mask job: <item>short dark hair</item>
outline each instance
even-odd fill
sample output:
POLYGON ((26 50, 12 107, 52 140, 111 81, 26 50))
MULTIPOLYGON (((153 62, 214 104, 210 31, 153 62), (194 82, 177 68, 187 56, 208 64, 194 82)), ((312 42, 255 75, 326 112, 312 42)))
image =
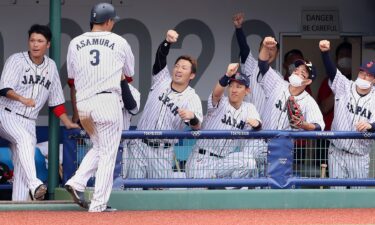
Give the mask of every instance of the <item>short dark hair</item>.
POLYGON ((183 56, 179 56, 176 60, 175 63, 176 65, 178 61, 182 59, 182 60, 186 60, 188 61, 192 64, 191 71, 192 69, 192 73, 196 73, 197 69, 197 60, 192 57, 188 55, 181 55, 183 56))
POLYGON ((35 33, 43 35, 47 40, 47 42, 50 42, 52 37, 52 35, 51 31, 49 27, 45 25, 43 25, 35 24, 31 26, 28 32, 28 33, 30 39, 31 34, 35 33))
POLYGON ((297 55, 301 56, 302 59, 304 59, 304 57, 302 51, 301 51, 298 49, 293 49, 284 54, 284 62, 286 62, 288 57, 291 55, 297 55))
POLYGON ((351 53, 352 49, 352 44, 348 42, 344 41, 346 42, 344 42, 339 45, 338 46, 336 49, 335 55, 337 60, 338 55, 341 50, 349 50, 351 53))

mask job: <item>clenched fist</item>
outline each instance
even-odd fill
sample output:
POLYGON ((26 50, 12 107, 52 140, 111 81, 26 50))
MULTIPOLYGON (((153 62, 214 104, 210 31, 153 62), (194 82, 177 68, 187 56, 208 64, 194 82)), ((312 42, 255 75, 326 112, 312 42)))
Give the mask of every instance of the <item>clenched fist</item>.
POLYGON ((239 63, 232 63, 228 65, 226 74, 228 77, 232 77, 235 73, 236 74, 237 71, 239 67, 239 63))
POLYGON ((275 48, 277 44, 277 41, 272 37, 266 37, 263 41, 263 46, 269 49, 275 48))
POLYGON ((168 30, 166 36, 166 41, 170 43, 174 43, 177 42, 178 36, 179 36, 177 32, 174 30, 168 30))
POLYGON ((319 43, 319 47, 322 52, 325 52, 330 50, 330 42, 327 40, 321 40, 319 43))
POLYGON ((237 28, 241 28, 244 18, 244 13, 236 13, 233 17, 232 19, 235 27, 237 28))

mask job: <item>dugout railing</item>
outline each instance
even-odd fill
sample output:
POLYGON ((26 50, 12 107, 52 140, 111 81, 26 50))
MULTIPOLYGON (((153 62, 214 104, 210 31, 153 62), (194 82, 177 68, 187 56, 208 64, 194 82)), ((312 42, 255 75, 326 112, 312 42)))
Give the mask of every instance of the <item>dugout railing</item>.
MULTIPOLYGON (((255 187, 268 188, 327 188, 331 186, 344 186, 356 187, 375 186, 375 178, 373 142, 375 133, 365 132, 324 132, 317 131, 305 132, 283 131, 222 131, 202 130, 200 131, 123 131, 123 140, 119 147, 114 177, 114 188, 124 189, 187 188, 203 188, 246 187, 251 188, 255 187), (359 140, 367 140, 371 142, 370 163, 369 174, 367 178, 354 179, 344 178, 331 178, 328 166, 328 151, 329 141, 334 139, 359 140), (148 145, 154 143, 159 144, 163 141, 170 144, 166 149, 173 149, 173 158, 171 158, 171 172, 158 171, 158 168, 148 169, 145 176, 134 176, 135 170, 140 167, 129 168, 134 161, 154 161, 159 159, 153 155, 143 154, 144 158, 139 158, 143 155, 138 153, 144 151, 145 139, 148 145), (217 149, 224 149, 221 153, 226 152, 220 156, 238 153, 224 163, 216 163, 222 158, 212 157, 212 166, 191 167, 187 161, 194 151, 199 156, 203 152, 199 149, 217 149), (248 167, 243 166, 233 169, 233 164, 243 165, 243 161, 248 162, 256 162, 248 167), (134 153, 129 156, 130 147, 134 153), (248 172, 243 175, 243 171, 248 172)), ((85 154, 90 148, 92 144, 84 132, 77 130, 65 130, 64 135, 63 183, 71 177, 85 154)), ((93 185, 94 178, 90 180, 89 185, 93 185)), ((210 154, 208 150, 205 154, 210 154)), ((358 167, 353 169, 363 169, 358 167)))

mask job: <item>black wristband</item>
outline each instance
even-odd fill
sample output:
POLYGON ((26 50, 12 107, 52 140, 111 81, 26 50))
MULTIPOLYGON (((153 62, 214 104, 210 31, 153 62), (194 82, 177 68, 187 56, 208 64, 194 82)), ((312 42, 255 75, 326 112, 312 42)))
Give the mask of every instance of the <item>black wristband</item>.
POLYGON ((229 83, 230 79, 231 78, 225 75, 221 78, 220 77, 219 83, 222 87, 226 87, 229 83))
POLYGON ((367 130, 370 132, 374 132, 375 130, 375 123, 370 123, 371 127, 371 128, 367 130))
POLYGON ((1 89, 0 92, 0 96, 2 96, 6 97, 8 91, 12 90, 14 89, 8 88, 3 88, 5 89, 1 89))
POLYGON ((195 114, 194 113, 194 118, 192 118, 189 122, 190 125, 193 126, 197 125, 199 122, 199 121, 195 114))

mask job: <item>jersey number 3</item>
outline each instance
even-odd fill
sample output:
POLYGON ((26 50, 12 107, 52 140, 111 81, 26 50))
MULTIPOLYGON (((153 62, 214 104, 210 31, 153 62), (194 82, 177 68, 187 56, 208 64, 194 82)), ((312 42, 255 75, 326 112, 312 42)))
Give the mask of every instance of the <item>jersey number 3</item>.
POLYGON ((100 52, 97 50, 95 49, 90 51, 90 55, 94 56, 92 57, 94 58, 90 61, 91 65, 95 66, 99 64, 100 60, 99 58, 100 56, 100 52))

